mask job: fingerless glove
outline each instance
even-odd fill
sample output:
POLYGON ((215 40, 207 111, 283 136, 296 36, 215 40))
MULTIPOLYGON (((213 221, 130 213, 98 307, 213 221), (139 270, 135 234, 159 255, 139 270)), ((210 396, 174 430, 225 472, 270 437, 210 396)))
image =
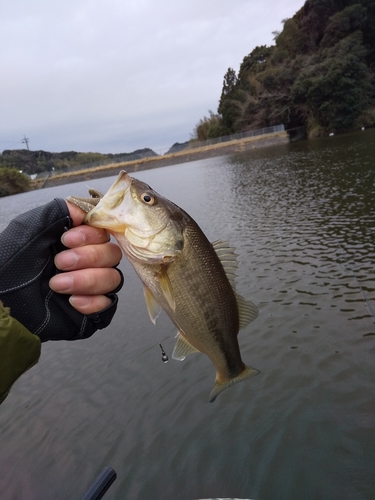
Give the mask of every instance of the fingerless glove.
POLYGON ((54 263, 54 258, 56 254, 66 249, 60 239, 63 233, 73 226, 65 200, 57 199, 47 204, 25 213, 12 220, 8 227, 0 235, 0 298, 6 306, 10 308, 10 314, 35 335, 39 336, 42 342, 49 340, 76 340, 90 337, 96 330, 107 327, 110 323, 117 307, 118 298, 116 292, 122 287, 123 277, 120 285, 117 289, 106 295, 112 299, 112 304, 98 313, 87 315, 81 314, 70 305, 69 296, 52 291, 49 286, 49 279, 59 272, 54 263))

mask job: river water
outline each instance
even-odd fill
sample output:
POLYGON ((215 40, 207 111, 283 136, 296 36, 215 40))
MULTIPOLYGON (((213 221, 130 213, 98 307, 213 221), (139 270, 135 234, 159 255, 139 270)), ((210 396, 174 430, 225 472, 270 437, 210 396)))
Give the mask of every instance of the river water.
MULTIPOLYGON (((238 335, 244 361, 262 372, 257 376, 229 388, 212 405, 207 401, 214 378, 214 369, 207 357, 197 354, 180 363, 171 359, 176 329, 164 314, 155 326, 150 322, 144 302, 141 284, 124 258, 121 265, 125 278, 118 311, 111 325, 88 340, 75 342, 49 342, 43 345, 42 360, 16 383, 0 410, 0 499, 78 499, 105 466, 112 466, 119 476, 104 498, 137 500, 192 499, 212 497, 234 497, 264 500, 309 499, 375 499, 375 151, 375 129, 354 134, 307 141, 133 174, 185 209, 197 221, 210 239, 228 239, 239 253, 238 291, 258 305, 260 316, 238 335), (161 361, 160 342, 171 360, 165 364, 161 361)), ((16 214, 55 198, 87 193, 83 182, 0 199, 0 229, 16 214)), ((115 178, 91 181, 89 185, 105 191, 115 178)))

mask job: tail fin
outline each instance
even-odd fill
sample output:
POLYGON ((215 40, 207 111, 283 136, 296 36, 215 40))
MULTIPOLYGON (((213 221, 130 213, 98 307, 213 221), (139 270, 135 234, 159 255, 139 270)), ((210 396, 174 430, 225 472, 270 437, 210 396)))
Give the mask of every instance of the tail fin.
POLYGON ((259 371, 251 367, 245 366, 244 370, 240 374, 233 378, 227 379, 221 382, 216 381, 210 393, 209 402, 213 402, 220 393, 229 387, 235 384, 260 373, 259 371))

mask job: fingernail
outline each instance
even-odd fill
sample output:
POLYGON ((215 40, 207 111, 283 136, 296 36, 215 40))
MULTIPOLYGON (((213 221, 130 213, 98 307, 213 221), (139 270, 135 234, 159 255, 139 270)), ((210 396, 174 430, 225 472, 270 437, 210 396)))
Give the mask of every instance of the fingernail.
POLYGON ((62 235, 61 240, 64 245, 68 247, 74 247, 79 246, 85 243, 86 241, 86 237, 84 233, 78 229, 71 229, 62 235))
POLYGON ((70 304, 74 307, 85 307, 91 304, 91 298, 86 296, 71 296, 69 299, 70 304))
POLYGON ((77 263, 79 258, 77 254, 74 250, 68 250, 60 253, 56 255, 55 260, 55 264, 58 269, 63 270, 67 270, 71 269, 75 267, 77 263))
POLYGON ((63 273, 64 274, 59 274, 50 279, 50 288, 55 291, 61 293, 68 293, 71 291, 73 284, 73 279, 71 275, 63 273))

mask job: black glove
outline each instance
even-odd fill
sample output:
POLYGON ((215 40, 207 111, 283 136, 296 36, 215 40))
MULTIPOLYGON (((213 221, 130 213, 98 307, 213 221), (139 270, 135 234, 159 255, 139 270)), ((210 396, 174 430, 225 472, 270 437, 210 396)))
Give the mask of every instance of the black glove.
POLYGON ((10 307, 11 315, 21 323, 31 332, 39 336, 42 342, 49 340, 74 340, 88 338, 98 329, 104 328, 109 325, 116 310, 118 299, 116 292, 121 289, 123 282, 122 274, 119 270, 122 280, 120 285, 116 290, 106 295, 112 299, 112 304, 98 313, 88 315, 84 315, 73 308, 69 302, 69 296, 52 291, 49 286, 49 279, 60 271, 54 265, 54 256, 66 248, 60 241, 62 234, 73 226, 66 203, 59 198, 47 204, 25 213, 12 220, 8 227, 0 235, 0 298, 6 307, 10 307))

